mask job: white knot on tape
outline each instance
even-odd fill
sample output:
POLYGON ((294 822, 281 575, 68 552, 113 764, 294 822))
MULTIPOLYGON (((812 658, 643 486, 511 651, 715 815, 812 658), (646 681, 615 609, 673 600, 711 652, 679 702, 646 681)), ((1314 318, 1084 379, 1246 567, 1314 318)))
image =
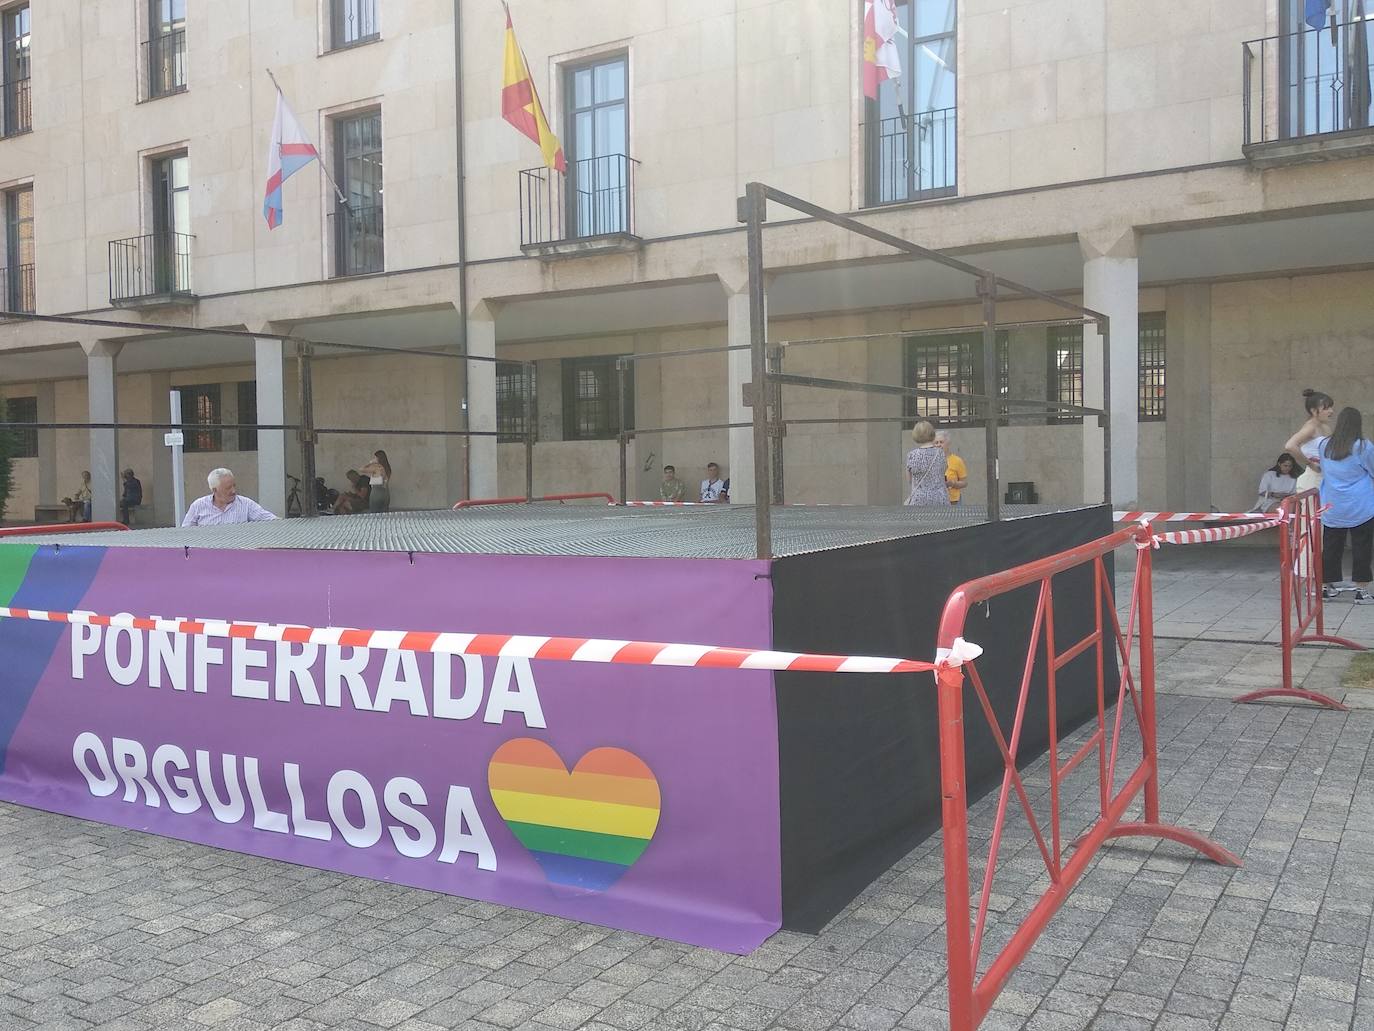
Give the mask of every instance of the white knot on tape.
MULTIPOLYGON (((1136 538, 1135 545, 1138 551, 1144 551, 1152 548, 1156 550, 1160 549, 1161 539, 1158 535, 1152 535, 1148 539, 1136 538)), ((1151 526, 1149 520, 1145 518, 1141 518, 1138 523, 1139 527, 1147 531, 1151 530, 1151 526)))
POLYGON ((978 645, 960 637, 955 639, 951 648, 938 648, 936 654, 936 665, 944 667, 958 667, 977 658, 983 654, 983 649, 978 645))

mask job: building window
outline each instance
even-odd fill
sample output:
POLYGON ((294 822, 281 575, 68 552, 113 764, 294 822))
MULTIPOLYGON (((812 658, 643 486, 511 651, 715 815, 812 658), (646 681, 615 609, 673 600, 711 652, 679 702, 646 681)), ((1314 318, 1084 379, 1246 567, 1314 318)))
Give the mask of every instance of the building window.
MULTIPOLYGON (((242 426, 254 426, 258 422, 256 385, 256 381, 242 381, 237 384, 237 403, 238 411, 237 422, 242 426)), ((238 450, 244 452, 254 452, 258 450, 258 432, 256 428, 237 430, 238 450)))
POLYGON ((0 112, 3 117, 0 134, 7 137, 31 131, 30 52, 30 8, 28 4, 20 4, 0 11, 0 33, 3 37, 4 54, 0 66, 0 74, 3 78, 3 102, 0 112))
POLYGON ((1140 421, 1163 421, 1166 417, 1166 351, 1165 314, 1161 312, 1140 314, 1139 318, 1138 339, 1138 382, 1139 390, 1138 417, 1140 421))
MULTIPOLYGON (((982 333, 960 333, 939 336, 910 338, 906 342, 904 383, 907 387, 963 394, 980 394, 984 392, 982 333)), ((909 396, 905 398, 904 414, 907 419, 929 418, 941 426, 982 425, 981 407, 974 401, 950 398, 909 396)), ((1002 330, 996 337, 999 397, 1007 398, 1009 389, 1009 336, 1002 330)), ((999 408, 999 414, 1006 415, 1006 408, 999 408)))
POLYGON ((372 41, 380 38, 377 0, 328 0, 330 9, 330 50, 336 50, 372 41))
MULTIPOLYGON (((36 424, 38 420, 38 408, 37 397, 17 397, 8 399, 6 411, 7 422, 36 424)), ((11 434, 15 447, 12 458, 31 458, 38 457, 38 430, 34 429, 11 429, 11 434)))
MULTIPOLYGON (((1048 334, 1048 400, 1052 403, 1082 406, 1084 402, 1083 373, 1083 329, 1081 325, 1050 327, 1048 334)), ((1067 413, 1059 415, 1051 415, 1048 421, 1056 423, 1082 422, 1082 415, 1067 413)))
POLYGON ((334 139, 336 176, 345 197, 345 203, 335 203, 334 222, 335 276, 351 276, 384 271, 383 200, 383 164, 381 114, 377 109, 365 113, 334 120, 334 139))
POLYGON ((580 238, 630 231, 630 164, 628 138, 627 58, 624 54, 566 68, 565 81, 568 171, 566 179, 566 209, 571 215, 568 235, 580 238))
POLYGON ((955 194, 957 183, 956 109, 957 99, 956 52, 956 0, 894 0, 899 30, 896 38, 903 76, 879 83, 877 100, 865 99, 866 188, 868 205, 876 205, 955 194))
POLYGON ((222 450, 221 388, 219 384, 185 386, 178 388, 181 399, 182 419, 184 430, 184 449, 185 453, 202 452, 218 452, 222 450))
POLYGON ((501 363, 496 366, 496 409, 498 442, 524 441, 527 433, 534 428, 535 402, 535 385, 533 377, 525 377, 525 366, 513 363, 501 363))
MULTIPOLYGON (((613 356, 566 359, 562 362, 563 380, 564 440, 613 439, 620 433, 617 357, 613 356)), ((634 428, 634 365, 629 362, 625 375, 625 393, 626 431, 634 428)))
POLYGON ((7 191, 4 195, 6 256, 4 268, 0 270, 3 280, 3 302, 9 311, 31 313, 35 312, 35 260, 33 191, 31 185, 7 191))
POLYGON ((181 92, 186 89, 186 0, 149 0, 149 37, 145 47, 145 59, 147 74, 147 87, 144 99, 151 100, 181 92))
POLYGON ((152 226, 151 254, 155 289, 153 293, 189 293, 191 289, 191 260, 189 159, 186 151, 155 158, 151 164, 151 204, 152 226))

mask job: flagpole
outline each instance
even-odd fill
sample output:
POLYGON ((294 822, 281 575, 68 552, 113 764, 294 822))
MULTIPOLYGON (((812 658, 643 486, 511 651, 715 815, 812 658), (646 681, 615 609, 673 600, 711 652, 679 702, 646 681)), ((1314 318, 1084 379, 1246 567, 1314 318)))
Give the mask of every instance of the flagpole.
MULTIPOLYGON (((350 207, 346 198, 335 179, 329 171, 324 156, 320 155, 318 165, 332 187, 340 204, 346 208, 350 207)), ((284 92, 280 86, 270 68, 266 68, 266 72, 280 96, 284 96, 284 92)))

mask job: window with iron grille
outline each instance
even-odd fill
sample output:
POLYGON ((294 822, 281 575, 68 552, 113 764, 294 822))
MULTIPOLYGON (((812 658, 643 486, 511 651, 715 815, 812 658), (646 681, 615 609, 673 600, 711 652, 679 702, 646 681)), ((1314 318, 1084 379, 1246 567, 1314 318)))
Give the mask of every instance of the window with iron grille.
MULTIPOLYGON (((938 336, 911 338, 906 342, 904 383, 907 387, 963 394, 982 394, 984 389, 983 360, 983 341, 981 333, 961 333, 938 336)), ((908 419, 930 418, 940 426, 981 425, 983 421, 977 402, 950 398, 909 396, 905 398, 904 414, 908 419)), ((1004 399, 1009 393, 1009 337, 1005 331, 997 333, 998 395, 1004 399)), ((1005 416, 1006 411, 1003 407, 998 413, 1005 416)))
MULTIPOLYGON (((256 381, 242 381, 237 384, 237 422, 241 425, 254 425, 258 422, 256 385, 256 381)), ((254 452, 258 450, 258 430, 254 429, 241 429, 237 431, 237 450, 247 452, 254 452)))
MULTIPOLYGON (((7 421, 15 423, 38 423, 38 410, 37 397, 15 397, 8 400, 6 409, 7 421)), ((12 458, 38 458, 38 430, 34 429, 10 429, 15 448, 12 458)))
POLYGON ((1163 312, 1140 314, 1138 326, 1138 380, 1139 390, 1138 413, 1139 421, 1163 421, 1166 417, 1166 349, 1165 316, 1163 312))
POLYGON ((330 0, 330 49, 340 49, 372 41, 380 37, 377 0, 330 0))
POLYGON ((335 275, 342 277, 383 272, 385 267, 383 202, 384 196, 384 171, 381 111, 371 110, 360 114, 336 118, 333 122, 336 175, 346 201, 336 204, 332 215, 335 256, 335 275))
POLYGON ((203 385, 185 386, 178 388, 181 398, 182 420, 184 428, 184 453, 222 451, 221 389, 219 384, 203 385))
POLYGON ((496 409, 498 442, 523 441, 527 433, 533 428, 536 409, 534 393, 535 387, 533 376, 525 377, 525 366, 513 363, 496 365, 496 409))
POLYGON ((955 194, 957 179, 957 0, 892 0, 898 30, 893 41, 904 75, 878 82, 875 97, 864 101, 866 195, 869 206, 955 194))
POLYGON ((3 82, 3 102, 0 106, 0 135, 7 137, 32 131, 30 74, 31 68, 30 4, 24 3, 11 6, 0 12, 0 42, 4 48, 0 58, 0 78, 3 82))
MULTIPOLYGON (((1053 403, 1083 406, 1083 330, 1081 325, 1050 327, 1048 335, 1048 400, 1053 403)), ((1081 422, 1083 418, 1077 414, 1050 415, 1049 421, 1057 423, 1081 422)))
MULTIPOLYGON (((565 359, 562 364, 563 385, 564 440, 613 439, 620 433, 617 356, 594 357, 565 359)), ((634 365, 630 363, 625 372, 625 396, 626 430, 634 429, 634 365)))

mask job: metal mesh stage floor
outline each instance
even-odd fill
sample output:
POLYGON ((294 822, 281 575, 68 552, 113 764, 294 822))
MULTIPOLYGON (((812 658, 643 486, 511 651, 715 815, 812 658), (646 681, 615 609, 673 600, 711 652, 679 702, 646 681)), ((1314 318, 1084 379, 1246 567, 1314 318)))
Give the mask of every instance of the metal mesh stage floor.
MULTIPOLYGON (((582 505, 512 505, 458 511, 414 512, 297 519, 221 527, 153 529, 73 535, 25 536, 16 542, 114 547, 333 550, 445 553, 681 558, 753 558, 755 554, 754 509, 746 505, 676 508, 617 508, 582 505)), ((985 507, 963 505, 945 509, 845 506, 775 507, 772 517, 774 555, 786 556, 932 533, 986 522, 985 507)), ((1073 509, 1039 506, 1003 506, 1004 519, 1014 519, 1073 509)))

